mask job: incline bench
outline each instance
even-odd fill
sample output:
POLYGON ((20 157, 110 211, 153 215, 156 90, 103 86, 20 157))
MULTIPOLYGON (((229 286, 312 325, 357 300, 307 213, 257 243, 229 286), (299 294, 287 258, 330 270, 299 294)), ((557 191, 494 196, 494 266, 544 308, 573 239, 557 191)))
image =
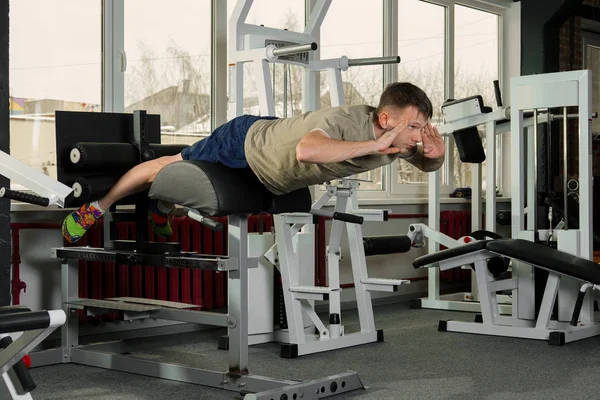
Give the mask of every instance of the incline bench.
POLYGON ((591 321, 578 321, 585 293, 590 288, 597 289, 596 285, 600 285, 600 265, 588 260, 549 247, 542 244, 520 239, 496 239, 477 241, 417 258, 413 263, 415 268, 433 267, 437 266, 443 270, 474 264, 481 306, 481 316, 477 317, 475 322, 441 321, 438 330, 548 340, 550 345, 558 345, 600 334, 600 327, 591 321), (487 260, 499 257, 505 257, 548 271, 549 275, 539 312, 534 320, 519 318, 517 310, 513 309, 513 316, 500 316, 496 296, 497 292, 512 291, 514 296, 519 296, 519 284, 516 278, 496 280, 487 268, 487 260), (551 320, 561 277, 569 277, 582 281, 581 289, 572 311, 571 321, 561 321, 551 320))

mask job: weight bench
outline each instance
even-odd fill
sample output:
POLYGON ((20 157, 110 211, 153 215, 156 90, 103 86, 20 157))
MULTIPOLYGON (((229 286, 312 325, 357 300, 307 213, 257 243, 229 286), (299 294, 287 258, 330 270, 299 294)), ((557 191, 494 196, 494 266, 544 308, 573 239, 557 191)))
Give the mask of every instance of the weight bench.
POLYGON ((472 265, 476 272, 477 285, 480 296, 481 314, 476 317, 475 322, 441 321, 437 330, 547 340, 552 345, 559 345, 600 334, 600 327, 592 321, 580 321, 581 308, 590 306, 583 303, 585 294, 588 289, 598 289, 600 284, 600 265, 541 244, 522 239, 495 239, 477 241, 417 258, 413 263, 415 268, 438 267, 442 270, 472 265), (498 308, 497 292, 512 291, 513 297, 519 296, 519 279, 514 277, 497 281, 487 267, 487 261, 498 257, 508 258, 514 261, 521 262, 549 272, 540 308, 535 318, 521 317, 518 309, 513 308, 511 316, 501 316, 498 308), (560 281, 566 277, 581 280, 581 288, 574 305, 564 304, 559 306, 572 308, 571 319, 567 321, 560 321, 552 319, 560 281))
POLYGON ((23 306, 6 306, 0 308, 0 366, 0 374, 2 378, 0 382, 0 399, 23 400, 32 400, 31 392, 35 389, 36 385, 28 371, 28 365, 23 361, 29 352, 36 347, 58 327, 65 323, 65 314, 63 310, 40 311, 33 311, 23 306))
POLYGON ((248 235, 248 215, 263 212, 274 214, 292 212, 308 212, 311 207, 311 196, 308 188, 279 196, 269 193, 249 169, 231 169, 219 164, 205 162, 179 161, 164 167, 157 175, 148 192, 149 197, 170 202, 184 207, 189 216, 214 229, 222 229, 221 224, 210 217, 228 216, 228 256, 214 256, 195 253, 152 250, 152 243, 142 248, 148 251, 113 248, 68 247, 53 249, 53 256, 62 260, 62 298, 68 318, 62 332, 62 348, 42 352, 39 356, 46 364, 68 362, 219 388, 245 394, 245 400, 283 398, 317 399, 364 388, 357 374, 351 371, 305 382, 282 380, 249 374, 248 339, 249 327, 253 322, 249 316, 255 300, 266 289, 253 287, 249 279, 249 271, 257 271, 264 249, 259 241, 253 240, 260 235, 248 235), (69 311, 79 309, 96 315, 120 309, 128 320, 150 318, 226 327, 228 331, 228 371, 215 371, 170 364, 122 355, 128 350, 122 341, 81 346, 78 342, 78 314, 69 311), (122 300, 116 299, 78 299, 78 260, 113 262, 118 264, 155 265, 170 268, 206 269, 227 272, 228 294, 228 313, 193 311, 164 304, 158 306, 153 300, 135 299, 122 300))

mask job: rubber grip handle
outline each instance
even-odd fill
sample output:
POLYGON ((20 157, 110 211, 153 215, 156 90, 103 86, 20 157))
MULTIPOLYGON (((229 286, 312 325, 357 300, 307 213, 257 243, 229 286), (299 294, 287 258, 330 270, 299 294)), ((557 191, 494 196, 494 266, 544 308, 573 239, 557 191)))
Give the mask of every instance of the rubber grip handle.
POLYGON ((584 292, 579 291, 577 299, 574 308, 572 317, 570 323, 571 326, 577 326, 577 324, 585 296, 585 292, 584 292))
POLYGON ((364 219, 362 216, 359 216, 351 214, 346 213, 334 212, 332 218, 338 220, 350 223, 361 224, 363 223, 364 219))
POLYGON ((224 224, 222 223, 209 218, 203 218, 201 222, 201 224, 202 224, 215 231, 219 232, 223 231, 224 228, 224 224))
POLYGON ((8 189, 9 188, 2 187, 0 190, 0 198, 4 198, 16 200, 32 204, 47 207, 51 201, 48 198, 27 193, 8 189))
MULTIPOLYGON (((25 365, 22 359, 13 365, 13 370, 21 385, 26 392, 31 392, 36 388, 36 384, 33 379, 28 369, 25 365)), ((0 348, 7 348, 13 342, 11 336, 4 336, 0 341, 0 348)))

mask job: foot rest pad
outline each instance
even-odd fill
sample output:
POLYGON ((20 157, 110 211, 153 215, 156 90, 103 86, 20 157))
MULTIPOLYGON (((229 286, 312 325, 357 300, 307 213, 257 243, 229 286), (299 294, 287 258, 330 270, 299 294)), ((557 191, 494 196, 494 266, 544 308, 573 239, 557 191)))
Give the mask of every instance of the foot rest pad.
POLYGON ((176 302, 162 300, 141 298, 127 297, 116 297, 112 298, 106 298, 105 300, 115 301, 120 302, 141 304, 161 306, 161 307, 178 309, 199 308, 202 306, 198 305, 190 304, 186 303, 176 302))
POLYGON ((339 291, 342 289, 332 289, 329 287, 303 286, 296 286, 289 289, 293 294, 296 299, 324 300, 328 300, 329 294, 335 291, 339 291))
POLYGON ((363 280, 362 278, 361 283, 365 285, 366 289, 370 291, 375 291, 396 292, 399 285, 410 284, 409 280, 388 279, 384 278, 368 278, 363 280))
POLYGON ((119 301, 114 301, 94 299, 75 299, 64 302, 67 304, 74 306, 77 308, 98 308, 110 310, 114 310, 136 312, 147 312, 161 309, 163 307, 156 305, 148 305, 128 303, 119 301))

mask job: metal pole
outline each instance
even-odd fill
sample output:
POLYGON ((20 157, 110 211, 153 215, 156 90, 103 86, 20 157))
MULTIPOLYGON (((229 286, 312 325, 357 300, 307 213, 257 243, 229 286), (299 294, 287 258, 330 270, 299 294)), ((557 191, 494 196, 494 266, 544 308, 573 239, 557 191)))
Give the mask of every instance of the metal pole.
POLYGON ((400 56, 390 56, 388 57, 376 57, 356 59, 348 59, 348 67, 359 66, 377 65, 388 64, 395 64, 400 63, 400 56))
POLYGON ((317 50, 317 44, 313 42, 313 43, 297 45, 284 46, 277 49, 273 50, 272 54, 275 56, 281 56, 299 53, 317 50))
POLYGON ((531 230, 536 234, 537 230, 537 198, 538 194, 537 177, 537 149, 538 119, 538 109, 536 108, 533 113, 533 149, 532 154, 534 154, 533 161, 533 181, 534 193, 533 198, 530 199, 531 203, 532 204, 528 204, 529 209, 532 214, 533 225, 531 230))
POLYGON ((563 186, 564 218, 564 229, 568 231, 568 207, 567 200, 568 196, 567 192, 568 174, 567 149, 567 119, 568 121, 567 113, 567 107, 563 107, 563 186))

